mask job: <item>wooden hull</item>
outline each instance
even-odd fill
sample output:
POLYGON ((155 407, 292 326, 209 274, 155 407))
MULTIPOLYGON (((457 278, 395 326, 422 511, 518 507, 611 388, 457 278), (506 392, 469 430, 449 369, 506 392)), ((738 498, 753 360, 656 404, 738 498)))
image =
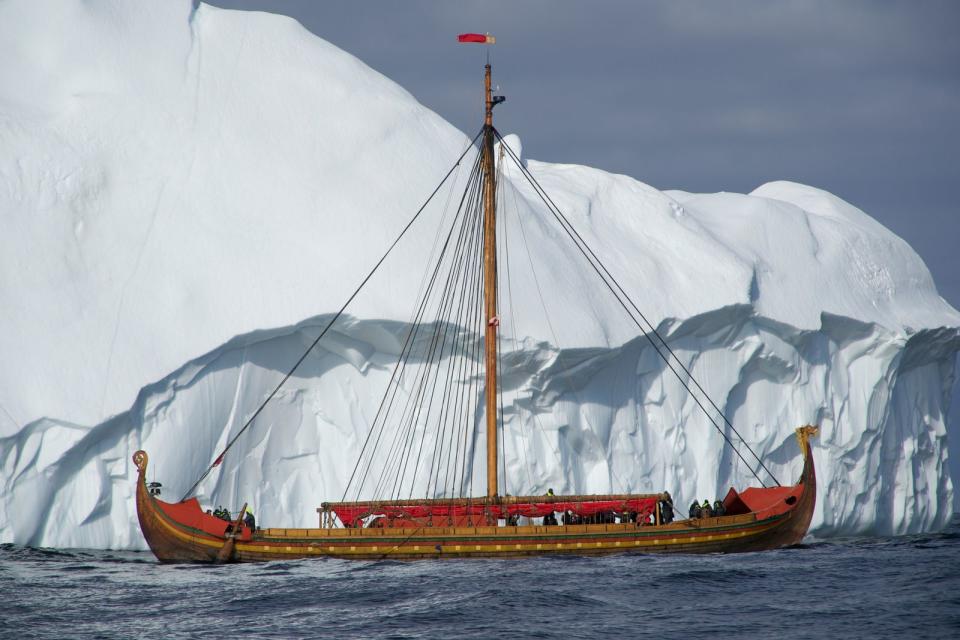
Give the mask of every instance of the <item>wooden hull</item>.
POLYGON ((804 470, 797 485, 767 489, 750 488, 739 495, 731 490, 730 497, 758 508, 738 515, 677 521, 668 525, 602 524, 543 526, 502 526, 391 528, 318 528, 314 529, 272 528, 251 532, 244 528, 235 541, 218 531, 194 500, 176 504, 166 503, 149 494, 146 483, 147 455, 140 451, 133 457, 139 468, 137 496, 138 517, 147 543, 161 562, 214 562, 219 561, 242 562, 321 557, 373 560, 535 556, 567 554, 588 555, 623 553, 729 553, 770 550, 800 543, 809 527, 816 499, 816 477, 808 436, 798 434, 804 457, 804 470))

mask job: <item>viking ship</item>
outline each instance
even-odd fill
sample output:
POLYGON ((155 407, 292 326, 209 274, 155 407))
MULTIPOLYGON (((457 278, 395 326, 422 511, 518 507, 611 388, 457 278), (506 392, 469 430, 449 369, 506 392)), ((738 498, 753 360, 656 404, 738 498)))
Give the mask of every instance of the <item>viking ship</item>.
MULTIPOLYGON (((221 460, 340 317, 356 291, 179 502, 161 500, 157 483, 147 481, 148 453, 139 450, 132 458, 138 470, 136 497, 138 519, 147 544, 161 562, 223 563, 318 557, 372 560, 631 553, 725 553, 770 550, 800 543, 807 532, 816 502, 816 477, 810 440, 819 430, 810 424, 795 430, 804 466, 796 485, 765 484, 751 465, 760 486, 726 492, 719 514, 674 519, 672 499, 668 493, 585 495, 511 495, 500 489, 502 447, 498 446, 504 419, 497 378, 501 373, 497 228, 498 172, 507 160, 524 177, 606 287, 728 443, 733 446, 723 427, 740 435, 575 229, 493 126, 493 109, 506 98, 493 94, 489 59, 484 72, 484 124, 455 167, 473 150, 476 155, 459 206, 407 334, 399 358, 341 501, 321 503, 317 528, 255 527, 243 518, 246 506, 228 520, 204 510, 193 492, 221 460), (486 495, 473 496, 473 444, 485 433, 486 495), (432 451, 423 452, 428 422, 437 425, 432 451), (436 310, 434 322, 428 322, 427 308, 436 310)), ((425 203, 360 286, 366 283, 425 208, 425 203)), ((492 44, 492 35, 462 34, 459 41, 492 44)), ((761 468, 772 474, 741 438, 761 468)))

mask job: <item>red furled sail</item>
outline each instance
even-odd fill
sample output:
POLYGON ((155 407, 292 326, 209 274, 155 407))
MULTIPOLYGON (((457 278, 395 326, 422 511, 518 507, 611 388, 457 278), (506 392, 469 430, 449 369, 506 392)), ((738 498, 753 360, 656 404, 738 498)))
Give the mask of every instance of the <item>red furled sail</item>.
POLYGON ((496 44, 496 38, 493 36, 488 34, 466 33, 458 35, 458 41, 461 43, 471 43, 492 44, 496 44))
POLYGON ((372 515, 380 515, 390 518, 413 519, 436 517, 440 518, 489 515, 493 517, 504 519, 510 516, 519 515, 530 517, 540 517, 557 512, 571 511, 579 516, 591 516, 599 513, 615 511, 619 512, 636 513, 646 516, 653 513, 657 498, 643 497, 618 500, 588 501, 555 501, 540 503, 535 502, 499 505, 403 505, 353 506, 337 505, 332 509, 344 525, 354 526, 361 520, 372 515))

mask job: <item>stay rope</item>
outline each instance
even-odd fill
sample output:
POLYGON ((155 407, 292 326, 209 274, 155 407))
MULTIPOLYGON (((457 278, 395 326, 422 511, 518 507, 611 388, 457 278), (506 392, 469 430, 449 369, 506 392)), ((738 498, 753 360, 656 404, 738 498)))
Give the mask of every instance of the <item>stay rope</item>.
POLYGON ((484 132, 482 127, 421 206, 389 246, 386 251, 319 334, 242 427, 229 441, 217 458, 210 464, 199 478, 181 498, 181 502, 187 499, 210 473, 213 469, 221 463, 225 455, 229 451, 239 438, 254 422, 263 410, 292 376, 316 346, 341 316, 349 305, 378 270, 400 241, 420 216, 452 174, 456 171, 463 159, 475 145, 484 132))
MULTIPOLYGON (((423 325, 423 320, 455 229, 468 221, 466 216, 461 217, 464 212, 464 202, 472 197, 472 193, 479 191, 475 177, 479 164, 479 155, 475 161, 456 215, 431 272, 426 288, 418 304, 414 319, 407 334, 407 338, 372 425, 353 470, 344 490, 343 500, 349 492, 374 433, 376 436, 369 454, 370 458, 356 487, 356 494, 358 498, 366 482, 367 477, 373 466, 373 457, 378 449, 387 422, 390 416, 415 343, 423 325)), ((394 464, 386 464, 381 467, 379 479, 375 483, 374 495, 379 495, 391 473, 394 464)), ((406 430, 397 430, 388 452, 398 452, 397 445, 406 430)), ((400 415, 405 417, 410 406, 411 398, 409 395, 400 415)), ((457 252, 461 246, 462 233, 457 239, 457 252)), ((416 372, 415 377, 422 379, 416 372)))
POLYGON ((671 357, 719 416, 756 460, 760 467, 767 472, 777 485, 782 485, 757 454, 744 439, 648 319, 641 311, 566 217, 505 141, 495 128, 494 134, 515 164, 565 232, 640 330, 649 343, 693 399, 711 423, 738 457, 765 488, 767 486, 733 443, 701 400, 671 361, 671 357), (643 324, 634 316, 634 312, 642 319, 643 324), (651 338, 651 334, 659 340, 659 344, 651 338))

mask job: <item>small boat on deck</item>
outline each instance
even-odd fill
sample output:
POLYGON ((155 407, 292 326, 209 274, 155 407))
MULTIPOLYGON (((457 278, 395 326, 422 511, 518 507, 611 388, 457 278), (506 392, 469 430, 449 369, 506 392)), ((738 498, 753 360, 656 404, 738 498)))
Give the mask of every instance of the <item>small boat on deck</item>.
MULTIPOLYGON (((379 434, 365 443, 348 485, 359 499, 321 503, 317 528, 255 528, 243 519, 245 508, 229 521, 204 510, 192 494, 341 315, 345 305, 191 489, 178 503, 161 500, 155 483, 147 483, 148 454, 140 450, 132 458, 138 470, 136 497, 138 519, 146 542, 161 562, 219 563, 322 557, 368 560, 527 556, 566 554, 591 555, 618 553, 726 553, 770 550, 800 543, 807 532, 816 502, 816 475, 810 441, 819 431, 809 424, 795 430, 804 467, 796 484, 767 486, 751 467, 761 486, 729 490, 722 502, 723 515, 674 519, 672 500, 668 493, 591 495, 501 496, 498 433, 503 424, 497 378, 500 369, 497 252, 497 189, 500 167, 511 152, 493 126, 493 108, 505 100, 491 92, 491 66, 485 65, 485 122, 468 151, 478 140, 476 159, 447 240, 452 252, 439 256, 433 278, 444 284, 428 287, 417 309, 438 308, 432 332, 418 337, 416 331, 430 323, 420 314, 414 322, 371 429, 379 434), (472 452, 467 453, 467 442, 473 442, 483 424, 486 438, 486 495, 471 496, 472 452), (405 396, 415 405, 392 409, 415 343, 421 345, 416 362, 434 366, 441 372, 409 374, 405 396), (385 432, 412 447, 418 432, 421 440, 416 456, 394 444, 378 446, 385 432), (435 450, 423 456, 426 424, 436 422, 435 450), (443 445, 453 442, 455 430, 464 452, 448 452, 443 445), (360 499, 363 493, 389 494, 388 498, 360 499), (439 327, 460 326, 462 330, 441 334, 439 327), (500 139, 500 159, 495 161, 495 142, 500 139), (416 491, 422 498, 399 499, 416 491), (433 294, 437 305, 427 305, 433 294)), ((644 316, 515 156, 513 160, 600 279, 620 303, 731 447, 721 422, 735 434, 736 430, 675 355, 644 316)), ((492 36, 464 33, 459 41, 493 43, 492 36)))

